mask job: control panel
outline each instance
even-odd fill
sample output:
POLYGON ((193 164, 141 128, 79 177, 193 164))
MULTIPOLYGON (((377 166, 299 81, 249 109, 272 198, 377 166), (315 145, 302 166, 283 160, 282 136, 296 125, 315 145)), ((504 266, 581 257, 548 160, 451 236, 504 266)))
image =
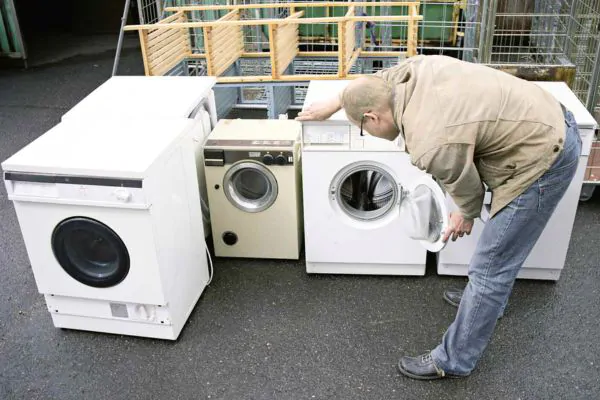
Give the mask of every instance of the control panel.
POLYGON ((149 207, 142 185, 142 180, 75 176, 31 174, 6 172, 4 175, 7 191, 10 199, 16 201, 24 201, 47 202, 65 204, 74 204, 113 207, 130 208, 145 208, 149 207))
POLYGON ((204 160, 205 166, 223 166, 226 164, 233 164, 240 161, 246 161, 250 160, 259 162, 268 166, 283 166, 294 165, 294 154, 292 151, 278 150, 232 150, 210 149, 204 149, 204 160))

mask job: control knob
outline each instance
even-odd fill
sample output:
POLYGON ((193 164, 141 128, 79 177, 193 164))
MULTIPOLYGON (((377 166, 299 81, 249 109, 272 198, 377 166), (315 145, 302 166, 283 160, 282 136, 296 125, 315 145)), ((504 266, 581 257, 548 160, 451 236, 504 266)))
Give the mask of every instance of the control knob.
POLYGON ((127 201, 128 203, 131 198, 131 193, 125 189, 117 189, 114 193, 117 200, 126 203, 127 201))
POLYGON ((287 160, 286 161, 286 157, 282 154, 281 154, 276 157, 276 163, 279 165, 285 165, 287 160))
POLYGON ((266 165, 272 165, 274 160, 274 158, 270 153, 269 155, 268 153, 263 156, 263 163, 266 165))

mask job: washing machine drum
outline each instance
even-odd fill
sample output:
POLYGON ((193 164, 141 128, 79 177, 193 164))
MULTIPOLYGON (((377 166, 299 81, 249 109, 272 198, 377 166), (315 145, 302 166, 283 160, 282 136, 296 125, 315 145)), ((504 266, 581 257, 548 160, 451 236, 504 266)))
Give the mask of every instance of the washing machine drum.
POLYGON ((394 195, 395 184, 379 172, 370 171, 368 198, 370 201, 370 209, 377 210, 387 205, 391 202, 394 195))
MULTIPOLYGON (((381 173, 376 171, 368 170, 356 171, 342 182, 340 193, 344 202, 353 209, 357 211, 375 211, 386 207, 393 200, 395 187, 392 181, 381 173)), ((363 218, 368 219, 367 214, 363 214, 363 218)))
POLYGON ((54 229, 51 240, 51 245, 56 259, 62 268, 73 278, 86 285, 94 287, 109 287, 117 285, 127 276, 130 266, 130 260, 128 250, 118 234, 106 225, 94 219, 83 217, 73 217, 60 222, 54 229))

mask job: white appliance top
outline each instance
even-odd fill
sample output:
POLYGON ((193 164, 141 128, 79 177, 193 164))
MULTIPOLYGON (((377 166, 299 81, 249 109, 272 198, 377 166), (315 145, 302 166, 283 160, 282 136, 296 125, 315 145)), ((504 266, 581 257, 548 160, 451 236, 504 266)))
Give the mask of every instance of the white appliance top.
POLYGON ((597 125, 597 123, 593 117, 578 98, 571 90, 565 82, 533 82, 535 83, 552 94, 568 109, 572 112, 579 127, 579 128, 594 129, 597 125))
MULTIPOLYGON (((310 81, 303 105, 303 108, 313 103, 327 99, 340 94, 343 90, 352 80, 316 80, 314 81, 310 81)), ((343 109, 330 116, 332 117, 328 118, 335 121, 348 121, 348 117, 343 109)))
POLYGON ((147 116, 156 118, 167 117, 189 117, 199 103, 210 95, 211 90, 217 81, 215 77, 163 76, 116 76, 109 79, 82 100, 63 116, 63 120, 74 118, 99 117, 108 117, 112 118, 143 117, 147 116))
POLYGON ((293 120, 272 120, 264 119, 260 120, 244 119, 221 119, 209 135, 206 145, 209 146, 228 147, 253 146, 259 147, 264 144, 275 145, 279 144, 283 146, 292 147, 299 141, 302 127, 300 122, 293 120))
POLYGON ((101 119, 87 122, 70 120, 59 124, 22 149, 2 164, 3 171, 46 174, 125 178, 142 178, 146 176, 146 172, 158 158, 196 124, 193 120, 183 118, 146 121, 140 120, 108 120, 101 119))

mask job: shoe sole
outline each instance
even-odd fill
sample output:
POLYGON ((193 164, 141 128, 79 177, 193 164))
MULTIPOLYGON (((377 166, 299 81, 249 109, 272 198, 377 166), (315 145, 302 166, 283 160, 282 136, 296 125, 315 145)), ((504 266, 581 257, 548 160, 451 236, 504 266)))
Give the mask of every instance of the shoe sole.
POLYGON ((420 380, 434 380, 447 378, 452 379, 458 379, 467 377, 469 375, 463 376, 456 375, 450 374, 446 374, 442 377, 443 376, 422 376, 413 374, 403 369, 400 363, 399 364, 398 362, 397 367, 400 373, 404 375, 413 379, 420 380))

